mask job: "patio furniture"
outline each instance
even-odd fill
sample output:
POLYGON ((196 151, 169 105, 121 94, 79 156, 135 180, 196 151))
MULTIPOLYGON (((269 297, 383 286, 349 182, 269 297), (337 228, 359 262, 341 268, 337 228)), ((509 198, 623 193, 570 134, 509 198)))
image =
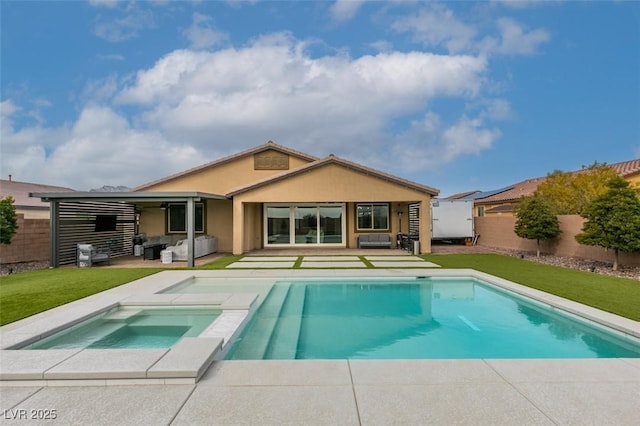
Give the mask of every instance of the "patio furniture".
MULTIPOLYGON (((206 235, 202 235, 195 238, 194 243, 194 258, 198 258, 218 251, 218 239, 214 236, 206 235)), ((187 239, 184 239, 177 242, 175 246, 172 246, 165 248, 172 251, 174 261, 187 261, 187 239)))
POLYGON ((166 248, 166 244, 160 243, 155 244, 148 244, 143 246, 143 256, 144 260, 155 260, 160 259, 161 251, 166 248))
POLYGON ((392 243, 390 235, 386 234, 363 234, 358 236, 357 244, 359 248, 392 248, 392 243))
POLYGON ((77 244, 77 267, 92 267, 94 263, 106 262, 110 265, 110 254, 109 250, 98 250, 94 248, 92 244, 77 244))

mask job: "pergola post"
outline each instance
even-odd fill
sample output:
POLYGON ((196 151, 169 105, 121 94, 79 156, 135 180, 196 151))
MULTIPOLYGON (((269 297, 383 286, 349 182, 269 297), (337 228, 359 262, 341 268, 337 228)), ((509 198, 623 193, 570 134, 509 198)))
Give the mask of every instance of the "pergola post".
POLYGON ((195 267, 195 246, 194 248, 195 240, 195 205, 194 200, 191 196, 187 201, 187 249, 188 267, 195 267))
POLYGON ((50 230, 50 263, 49 261, 51 267, 58 267, 59 265, 58 251, 59 243, 59 201, 55 200, 50 200, 50 222, 49 226, 50 230))

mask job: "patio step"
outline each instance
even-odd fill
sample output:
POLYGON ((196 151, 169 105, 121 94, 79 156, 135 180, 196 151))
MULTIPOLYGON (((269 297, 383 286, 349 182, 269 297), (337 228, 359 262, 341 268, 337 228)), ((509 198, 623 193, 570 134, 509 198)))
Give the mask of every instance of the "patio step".
POLYGON ((234 352, 234 358, 239 359, 263 359, 269 344, 271 337, 276 325, 291 286, 291 283, 278 283, 272 287, 267 297, 257 312, 247 333, 239 343, 234 352))

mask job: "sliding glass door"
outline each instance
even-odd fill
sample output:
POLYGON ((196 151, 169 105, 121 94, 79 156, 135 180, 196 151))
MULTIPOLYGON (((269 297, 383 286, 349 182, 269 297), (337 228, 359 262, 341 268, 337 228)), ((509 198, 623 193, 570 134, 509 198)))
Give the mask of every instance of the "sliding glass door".
POLYGON ((305 204, 303 205, 265 205, 265 240, 267 246, 295 246, 326 245, 343 246, 345 241, 344 204, 305 204))

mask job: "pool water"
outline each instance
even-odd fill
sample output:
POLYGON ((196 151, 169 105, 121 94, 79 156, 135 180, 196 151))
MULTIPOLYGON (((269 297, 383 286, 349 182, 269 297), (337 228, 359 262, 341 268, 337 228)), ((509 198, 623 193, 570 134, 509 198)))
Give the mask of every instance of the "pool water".
POLYGON ((383 359, 416 358, 424 359, 503 358, 583 358, 640 357, 640 342, 636 339, 560 313, 542 304, 508 292, 473 278, 427 278, 423 279, 361 280, 320 282, 316 281, 293 281, 276 283, 263 303, 228 353, 227 359, 383 359))
POLYGON ((207 308, 187 308, 119 307, 20 349, 57 349, 80 348, 101 349, 124 348, 167 348, 172 346, 183 337, 192 337, 197 336, 209 326, 220 314, 220 310, 207 308))

